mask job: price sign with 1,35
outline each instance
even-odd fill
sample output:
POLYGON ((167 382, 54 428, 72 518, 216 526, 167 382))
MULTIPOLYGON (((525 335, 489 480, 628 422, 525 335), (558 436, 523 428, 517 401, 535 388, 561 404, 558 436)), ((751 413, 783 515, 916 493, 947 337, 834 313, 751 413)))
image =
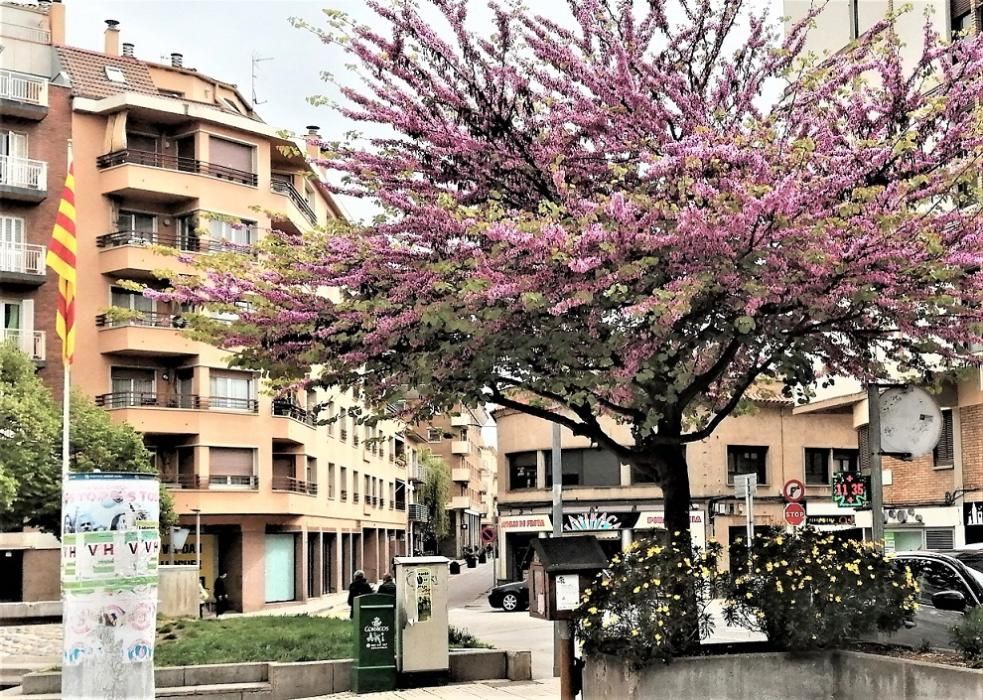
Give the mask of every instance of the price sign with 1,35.
POLYGON ((833 500, 839 507, 854 508, 863 508, 869 505, 869 478, 862 475, 858 472, 843 472, 834 475, 832 487, 833 500))

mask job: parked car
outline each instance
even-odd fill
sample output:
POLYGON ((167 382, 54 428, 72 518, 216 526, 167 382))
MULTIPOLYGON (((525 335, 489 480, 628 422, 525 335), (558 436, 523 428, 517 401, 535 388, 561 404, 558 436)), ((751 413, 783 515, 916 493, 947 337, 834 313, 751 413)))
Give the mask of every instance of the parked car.
POLYGON ((488 601, 491 606, 495 608, 500 608, 508 612, 520 611, 527 608, 529 599, 528 586, 526 581, 518 581, 501 585, 491 589, 488 597, 488 601))
POLYGON ((913 622, 891 635, 879 635, 878 641, 901 644, 917 648, 926 644, 937 649, 952 649, 950 628, 959 623, 966 611, 983 604, 983 551, 976 549, 924 552, 918 551, 897 552, 894 556, 894 561, 909 567, 919 586, 918 603, 913 622))

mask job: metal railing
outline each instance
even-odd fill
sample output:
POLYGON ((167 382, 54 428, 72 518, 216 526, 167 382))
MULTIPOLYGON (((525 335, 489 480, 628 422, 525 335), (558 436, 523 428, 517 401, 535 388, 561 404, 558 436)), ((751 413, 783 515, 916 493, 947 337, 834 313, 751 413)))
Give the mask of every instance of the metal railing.
POLYGON ((313 209, 292 183, 281 180, 271 180, 271 191, 278 194, 286 195, 312 226, 316 223, 316 215, 313 209))
POLYGON ((42 106, 48 106, 48 80, 40 77, 8 70, 0 70, 0 98, 42 106))
POLYGON ((4 22, 0 24, 0 35, 16 39, 20 39, 51 44, 51 35, 50 31, 41 28, 4 22))
POLYGON ((161 474, 161 482, 166 486, 174 488, 189 489, 197 489, 202 488, 200 476, 196 474, 161 474))
POLYGON ((255 173, 192 158, 178 156, 171 154, 133 149, 122 149, 105 154, 97 157, 97 167, 103 169, 125 164, 131 164, 205 175, 215 178, 252 186, 257 186, 259 176, 255 173))
POLYGON ((240 244, 220 239, 214 239, 193 234, 183 234, 163 233, 144 231, 117 231, 97 237, 96 242, 98 248, 112 248, 126 246, 147 246, 158 245, 189 252, 226 252, 240 250, 251 244, 240 244))
POLYGON ((209 487, 223 487, 253 489, 257 489, 259 484, 258 477, 254 475, 235 475, 209 474, 209 487))
POLYGON ((428 512, 426 507, 422 504, 408 504, 407 514, 408 520, 419 522, 428 522, 428 512))
POLYGON ((318 492, 318 487, 317 483, 297 479, 292 477, 280 476, 273 476, 272 487, 274 491, 285 491, 309 495, 316 496, 318 492))
POLYGON ((162 312, 141 311, 136 317, 126 316, 116 317, 111 314, 101 314, 96 316, 96 326, 111 328, 133 326, 163 328, 184 328, 186 324, 180 315, 162 312))
POLYGON ((47 162, 5 155, 0 155, 0 185, 30 189, 41 191, 47 191, 47 162))
POLYGON ((274 416, 287 417, 309 426, 313 428, 315 421, 314 416, 309 412, 295 404, 289 401, 281 400, 274 400, 272 406, 272 413, 274 416))
POLYGON ((42 245, 5 243, 0 245, 0 270, 10 272, 43 276, 46 275, 46 267, 45 263, 46 247, 42 245))
POLYGON ((10 329, 0 328, 0 343, 7 342, 12 343, 32 359, 42 361, 46 359, 46 335, 45 331, 34 331, 28 332, 17 329, 10 329))
POLYGON ((202 401, 199 396, 192 394, 175 394, 163 396, 155 392, 137 391, 119 391, 95 396, 96 405, 109 409, 144 407, 182 409, 197 409, 201 407, 202 401))
POLYGON ((242 411, 258 413, 258 400, 233 397, 213 397, 202 399, 202 407, 212 410, 229 410, 242 411))
POLYGON ((396 510, 406 510, 406 501, 404 500, 397 499, 395 502, 395 506, 396 510))

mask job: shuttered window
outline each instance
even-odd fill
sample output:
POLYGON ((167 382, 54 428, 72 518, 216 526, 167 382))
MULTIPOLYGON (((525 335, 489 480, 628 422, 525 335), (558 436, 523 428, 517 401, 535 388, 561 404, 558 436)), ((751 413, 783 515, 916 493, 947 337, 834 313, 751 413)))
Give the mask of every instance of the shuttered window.
POLYGON ((954 446, 953 423, 953 415, 951 409, 944 409, 942 412, 942 433, 937 446, 933 449, 934 466, 937 468, 943 468, 952 467, 954 463, 954 446))
POLYGON ((954 546, 954 533, 952 529, 946 528, 942 529, 928 529, 925 531, 926 539, 926 548, 929 550, 951 550, 954 546))
POLYGON ((251 476, 253 472, 255 451, 250 448, 239 448, 209 447, 210 470, 214 474, 244 476, 251 476))
POLYGON ((209 160, 213 165, 217 165, 247 173, 253 173, 253 158, 254 148, 248 145, 212 136, 209 140, 209 160))
POLYGON ((869 429, 866 425, 858 429, 859 462, 861 470, 864 472, 869 473, 871 465, 870 460, 871 455, 869 439, 869 429))

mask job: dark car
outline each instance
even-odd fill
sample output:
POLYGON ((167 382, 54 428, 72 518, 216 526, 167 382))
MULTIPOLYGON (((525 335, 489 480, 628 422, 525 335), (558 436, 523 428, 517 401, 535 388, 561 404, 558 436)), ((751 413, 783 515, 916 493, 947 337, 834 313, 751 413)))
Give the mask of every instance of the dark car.
POLYGON ((907 625, 891 635, 881 635, 878 640, 915 647, 927 644, 933 648, 952 649, 950 628, 959 623, 966 611, 983 604, 983 550, 953 550, 941 552, 904 551, 894 554, 895 561, 910 568, 913 576, 919 585, 918 604, 912 625, 907 625))
POLYGON ((496 587, 491 590, 488 597, 489 604, 493 607, 502 609, 508 612, 520 611, 528 607, 528 584, 524 581, 518 581, 505 584, 496 587))

